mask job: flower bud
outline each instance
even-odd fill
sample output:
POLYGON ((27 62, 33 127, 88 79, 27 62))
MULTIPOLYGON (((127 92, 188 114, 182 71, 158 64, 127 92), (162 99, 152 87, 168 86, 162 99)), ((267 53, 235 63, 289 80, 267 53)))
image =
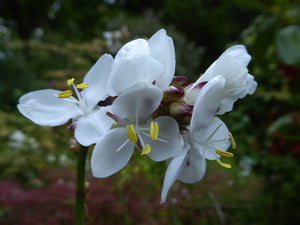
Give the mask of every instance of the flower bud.
POLYGON ((171 85, 177 85, 182 87, 186 85, 187 81, 187 78, 183 76, 174 76, 173 81, 172 79, 171 85))
POLYGON ((203 82, 202 82, 198 84, 192 88, 192 85, 193 87, 194 83, 189 84, 186 88, 185 86, 185 92, 186 94, 184 98, 184 102, 189 105, 194 105, 194 103, 196 99, 199 94, 199 93, 203 87, 207 82, 207 81, 203 82))
POLYGON ((167 104, 163 104, 161 103, 154 113, 153 113, 151 117, 154 119, 160 116, 163 116, 168 115, 168 111, 169 109, 167 104))
POLYGON ((179 102, 175 102, 171 104, 169 110, 170 115, 181 125, 188 125, 190 122, 192 114, 192 108, 185 104, 186 103, 179 102))
POLYGON ((169 103, 174 102, 180 99, 184 94, 184 88, 176 85, 172 85, 174 86, 169 86, 164 92, 162 101, 166 103, 169 103))
POLYGON ((70 131, 74 131, 76 127, 76 123, 72 122, 68 127, 68 128, 70 131))

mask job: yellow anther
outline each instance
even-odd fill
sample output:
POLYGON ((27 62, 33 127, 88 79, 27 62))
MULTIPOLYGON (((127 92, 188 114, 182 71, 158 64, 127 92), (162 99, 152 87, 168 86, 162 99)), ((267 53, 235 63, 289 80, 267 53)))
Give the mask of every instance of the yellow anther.
POLYGON ((75 88, 79 89, 83 89, 88 88, 88 83, 81 83, 75 86, 77 87, 75 88))
POLYGON ((134 128, 132 124, 126 126, 126 131, 128 138, 130 141, 131 142, 134 144, 137 143, 137 136, 135 132, 134 128))
POLYGON ((159 130, 158 123, 156 122, 151 122, 150 127, 150 136, 151 140, 156 140, 158 136, 159 130))
POLYGON ((68 90, 64 91, 58 94, 58 97, 61 98, 70 98, 68 97, 72 96, 73 92, 71 90, 68 90))
POLYGON ((75 79, 76 78, 70 78, 72 79, 68 79, 67 82, 68 86, 71 86, 73 83, 75 79))
POLYGON ((146 146, 144 146, 142 150, 141 155, 146 155, 150 153, 151 152, 151 148, 149 144, 146 144, 146 146))
POLYGON ((232 134, 231 133, 230 131, 229 134, 230 140, 232 144, 232 148, 235 149, 236 149, 236 144, 232 134))
POLYGON ((233 153, 222 151, 221 150, 217 148, 215 152, 219 155, 225 157, 229 158, 234 156, 233 153))
POLYGON ((219 165, 225 168, 229 168, 227 169, 231 168, 231 164, 221 162, 218 158, 216 161, 217 161, 219 165))

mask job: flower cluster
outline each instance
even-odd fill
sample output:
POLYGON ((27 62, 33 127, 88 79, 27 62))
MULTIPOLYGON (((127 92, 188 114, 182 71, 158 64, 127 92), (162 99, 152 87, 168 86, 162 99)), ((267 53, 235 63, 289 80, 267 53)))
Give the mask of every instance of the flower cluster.
POLYGON ((228 147, 236 148, 233 137, 226 126, 216 115, 221 115, 232 110, 234 102, 238 99, 254 93, 257 84, 248 72, 247 66, 251 58, 243 45, 237 45, 229 48, 217 59, 195 83, 187 85, 187 78, 180 76, 174 76, 175 70, 175 52, 172 40, 162 28, 148 40, 142 39, 136 39, 124 45, 118 52, 114 58, 108 54, 103 55, 87 73, 82 83, 75 85, 73 77, 66 82, 73 90, 60 91, 50 89, 31 92, 21 97, 17 107, 22 114, 37 124, 45 126, 54 126, 61 125, 72 119, 70 127, 74 132, 74 136, 79 143, 84 146, 95 144, 91 159, 91 168, 94 177, 103 178, 111 175, 122 169, 129 161, 134 150, 140 151, 142 156, 149 157, 155 161, 167 161, 168 167, 165 176, 161 198, 161 202, 165 202, 168 191, 177 179, 186 183, 192 183, 202 180, 206 170, 206 160, 216 160, 222 167, 231 168, 230 164, 221 162, 220 157, 232 157, 233 153, 227 152, 228 147), (76 97, 72 97, 74 90, 76 97))

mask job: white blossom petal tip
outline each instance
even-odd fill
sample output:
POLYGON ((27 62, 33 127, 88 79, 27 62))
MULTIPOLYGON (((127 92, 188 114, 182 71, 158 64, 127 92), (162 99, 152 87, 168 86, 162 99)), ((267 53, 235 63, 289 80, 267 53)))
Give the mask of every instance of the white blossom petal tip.
POLYGON ((93 66, 87 73, 84 78, 83 82, 88 84, 88 88, 84 89, 83 91, 83 95, 86 100, 88 107, 90 110, 94 109, 98 102, 102 100, 104 100, 108 97, 108 93, 106 91, 106 83, 109 76, 111 72, 113 63, 113 57, 109 54, 105 54, 99 58, 93 66))
POLYGON ((208 82, 207 83, 201 90, 199 94, 196 99, 191 120, 190 129, 192 132, 196 129, 198 129, 201 127, 208 126, 212 121, 215 115, 218 111, 219 110, 225 83, 225 78, 222 76, 216 76, 208 82))
POLYGON ((234 45, 226 50, 220 57, 220 58, 224 56, 225 55, 229 54, 230 55, 234 58, 238 60, 243 63, 244 66, 247 66, 249 63, 251 59, 251 56, 248 54, 247 50, 244 45, 234 45))
POLYGON ((72 97, 68 99, 58 97, 61 91, 50 89, 44 89, 46 90, 41 90, 30 92, 24 95, 19 99, 19 103, 17 106, 18 110, 26 117, 31 120, 35 123, 42 126, 56 126, 61 125, 67 122, 71 118, 77 117, 82 114, 82 111, 77 107, 76 103, 76 99, 72 97))
POLYGON ((126 133, 126 128, 122 127, 119 127, 111 130, 102 137, 95 146, 91 158, 91 167, 92 173, 94 177, 102 178, 107 177, 117 172, 123 168, 127 164, 130 159, 133 152, 134 148, 133 144, 128 140, 126 133))
POLYGON ((172 38, 167 35, 165 29, 161 29, 155 33, 148 41, 150 50, 152 57, 159 61, 163 66, 163 70, 159 77, 158 77, 156 81, 156 85, 163 90, 167 88, 171 82, 174 76, 175 70, 176 59, 175 58, 175 51, 174 44, 172 38))
POLYGON ((109 131, 114 122, 114 120, 110 118, 110 117, 106 115, 107 111, 107 107, 102 107, 85 117, 80 118, 74 122, 75 126, 74 134, 75 138, 81 145, 86 146, 97 143, 100 138, 107 132, 109 131))

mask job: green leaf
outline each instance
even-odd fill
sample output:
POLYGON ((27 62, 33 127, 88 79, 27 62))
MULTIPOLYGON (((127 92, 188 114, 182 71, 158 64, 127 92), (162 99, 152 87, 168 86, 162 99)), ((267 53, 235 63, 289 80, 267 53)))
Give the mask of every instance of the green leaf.
POLYGON ((300 65, 300 27, 295 25, 292 25, 278 31, 276 37, 276 48, 279 58, 285 63, 289 65, 300 65))

